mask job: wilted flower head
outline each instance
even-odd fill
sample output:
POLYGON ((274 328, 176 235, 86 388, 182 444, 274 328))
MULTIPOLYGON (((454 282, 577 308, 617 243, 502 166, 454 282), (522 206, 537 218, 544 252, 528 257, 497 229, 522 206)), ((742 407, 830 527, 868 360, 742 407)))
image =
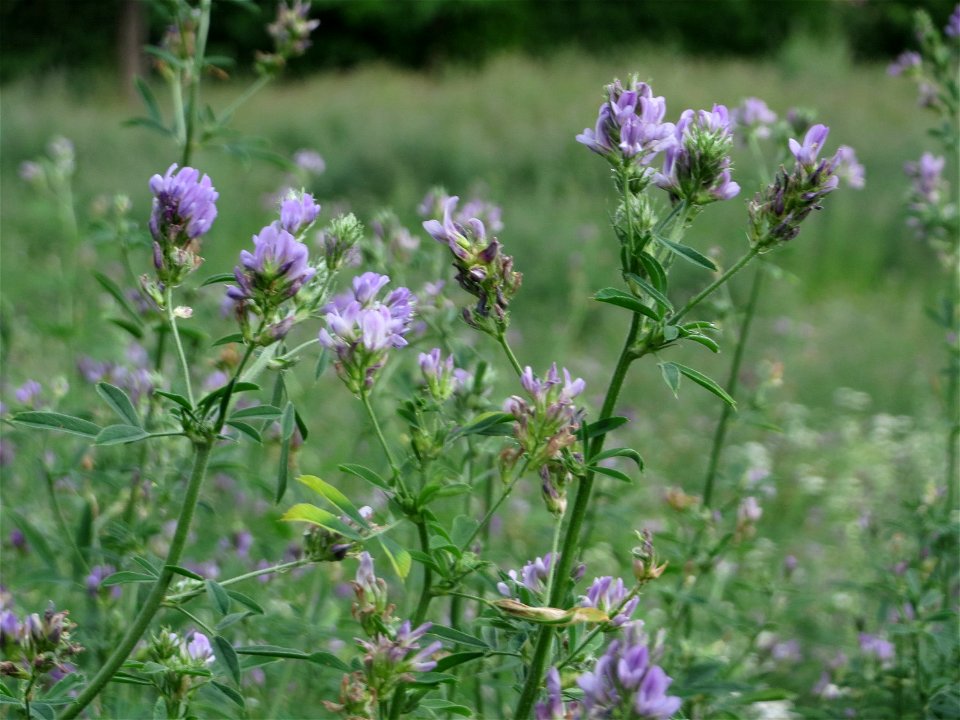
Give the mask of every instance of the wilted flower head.
POLYGON ((628 717, 640 720, 668 720, 679 708, 682 702, 679 697, 666 695, 672 681, 658 665, 653 664, 646 637, 642 631, 642 623, 634 622, 624 626, 622 638, 613 639, 597 662, 592 672, 586 672, 578 678, 577 683, 584 693, 581 717, 587 718, 610 717, 628 717))
POLYGON ((584 391, 585 383, 582 378, 573 379, 568 370, 564 368, 562 380, 555 362, 541 381, 528 365, 521 374, 521 384, 530 400, 515 395, 508 398, 504 405, 504 411, 512 414, 515 419, 514 434, 527 456, 532 469, 538 469, 548 461, 559 457, 562 450, 575 442, 575 435, 583 416, 583 411, 574 405, 574 399, 584 391))
POLYGON ((668 191, 673 201, 684 200, 693 205, 703 205, 714 201, 731 199, 739 193, 740 187, 731 177, 729 152, 732 144, 732 123, 727 108, 722 105, 714 105, 711 111, 701 110, 695 113, 689 109, 684 111, 674 129, 674 141, 665 151, 662 172, 654 175, 654 184, 668 191))
POLYGON ((576 136, 576 140, 602 156, 616 167, 627 166, 632 168, 639 177, 647 177, 649 173, 646 169, 661 151, 673 144, 674 124, 663 121, 666 111, 665 99, 661 96, 655 97, 648 83, 640 82, 635 75, 629 78, 626 88, 618 79, 605 88, 607 99, 600 107, 597 120, 593 129, 587 128, 580 134, 576 136))
POLYGON ((352 279, 353 291, 336 296, 324 309, 326 327, 319 332, 320 344, 335 353, 337 373, 351 391, 358 395, 372 387, 376 374, 383 365, 391 348, 400 348, 407 345, 404 335, 408 332, 413 315, 416 299, 407 288, 401 287, 392 291, 381 301, 377 296, 390 280, 388 276, 368 272, 352 279))
POLYGON ((839 181, 837 174, 838 167, 844 162, 848 165, 846 172, 850 183, 862 182, 862 170, 849 149, 838 151, 833 157, 820 159, 819 156, 830 130, 820 123, 808 128, 802 143, 794 139, 789 139, 789 147, 797 163, 789 174, 782 166, 771 185, 756 195, 748 205, 750 220, 750 241, 762 252, 793 239, 799 234, 800 223, 814 210, 821 209, 820 200, 838 187, 839 181))
POLYGON ((150 180, 149 185, 154 197, 149 225, 153 237, 154 263, 160 281, 166 285, 177 285, 203 261, 198 254, 200 246, 199 239, 209 231, 217 215, 216 201, 218 194, 207 175, 200 176, 199 170, 189 167, 184 167, 177 171, 177 164, 172 164, 164 176, 154 175, 150 180))
POLYGON ((523 275, 513 271, 513 258, 500 253, 501 244, 495 237, 488 240, 484 222, 475 216, 461 223, 453 218, 459 198, 453 195, 443 202, 443 221, 429 220, 423 223, 424 229, 437 241, 447 245, 454 257, 454 267, 458 270, 456 280, 464 290, 479 299, 475 309, 464 309, 464 318, 472 326, 496 336, 504 332, 508 324, 508 307, 510 300, 520 287, 523 275))
POLYGON ((771 126, 777 121, 777 115, 767 105, 763 100, 755 97, 751 97, 744 100, 732 113, 732 121, 738 133, 744 136, 751 134, 758 138, 768 138, 771 133, 771 126))

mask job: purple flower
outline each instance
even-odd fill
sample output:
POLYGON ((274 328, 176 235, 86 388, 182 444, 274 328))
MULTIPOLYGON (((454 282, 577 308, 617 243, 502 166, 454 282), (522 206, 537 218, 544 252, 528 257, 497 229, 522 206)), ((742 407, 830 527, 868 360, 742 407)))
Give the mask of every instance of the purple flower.
POLYGON ((530 460, 531 468, 538 469, 548 461, 557 458, 562 450, 575 442, 575 432, 579 427, 584 412, 574 405, 573 399, 583 392, 586 383, 580 378, 573 380, 568 370, 564 368, 562 381, 554 362, 543 381, 536 377, 529 366, 525 368, 521 376, 521 385, 529 397, 529 401, 518 396, 511 396, 504 404, 504 411, 512 414, 515 419, 514 434, 530 460))
POLYGON ((956 37, 960 36, 960 4, 958 4, 949 18, 947 24, 944 29, 945 34, 950 37, 956 37))
POLYGON ((851 187, 857 189, 862 189, 865 184, 865 171, 864 166, 858 161, 854 149, 845 145, 840 145, 837 150, 834 157, 834 172, 840 179, 845 181, 851 187))
POLYGON ((742 104, 733 111, 732 119, 736 129, 746 135, 752 133, 758 138, 768 138, 771 133, 771 126, 777 121, 777 115, 767 105, 763 100, 755 97, 751 97, 744 100, 742 104))
POLYGON ((308 149, 300 149, 293 154, 293 161, 297 167, 312 175, 320 175, 324 173, 326 168, 325 162, 322 156, 314 150, 308 149))
POLYGON ((358 394, 372 387, 376 373, 383 366, 390 348, 400 348, 407 345, 404 335, 409 331, 416 299, 407 288, 401 287, 394 290, 381 301, 377 296, 389 281, 389 276, 368 272, 352 279, 352 291, 334 297, 324 309, 326 327, 319 332, 320 344, 335 353, 337 373, 351 391, 358 394))
POLYGON ((255 248, 253 254, 243 249, 240 254, 240 265, 235 267, 234 274, 239 287, 227 287, 227 295, 234 300, 243 303, 251 302, 265 319, 284 301, 294 296, 317 273, 309 264, 309 252, 307 246, 295 238, 291 233, 274 223, 263 228, 258 235, 252 236, 255 248))
POLYGON ((551 667, 547 673, 546 680, 547 698, 546 702, 538 702, 535 707, 534 714, 535 720, 564 720, 567 716, 562 697, 562 690, 560 676, 556 667, 551 667))
POLYGON ((798 164, 811 168, 816 165, 818 156, 828 136, 830 131, 828 127, 822 124, 816 124, 809 129, 804 138, 802 145, 796 140, 791 138, 788 142, 790 150, 795 157, 798 164))
POLYGON ((887 74, 891 76, 899 76, 921 66, 922 60, 920 54, 914 51, 903 51, 887 68, 887 74))
POLYGON ((464 379, 465 371, 454 368, 454 357, 451 353, 444 361, 442 357, 440 348, 434 348, 428 353, 422 353, 417 357, 422 376, 431 395, 437 402, 443 402, 459 389, 464 379))
POLYGON ((20 404, 36 408, 39 404, 42 387, 40 383, 34 380, 28 380, 22 385, 16 389, 14 394, 16 399, 20 404))
POLYGON ((206 234, 210 229, 217 215, 216 201, 219 196, 208 175, 201 177, 198 170, 185 166, 177 172, 177 164, 172 164, 162 178, 158 173, 151 177, 149 185, 154 197, 150 222, 150 229, 155 241, 162 244, 171 242, 180 245, 206 234))
POLYGON ((11 546, 19 551, 26 552, 28 549, 28 545, 24 534, 20 529, 16 528, 10 532, 9 539, 11 546))
POLYGON ((944 184, 941 175, 945 165, 945 158, 925 152, 918 162, 907 162, 904 167, 905 174, 913 181, 912 194, 918 200, 926 204, 933 205, 939 203, 944 184))
POLYGON ((0 611, 0 649, 9 644, 16 643, 21 633, 21 624, 16 614, 12 610, 4 609, 0 611))
POLYGON ((554 557, 552 553, 547 553, 543 558, 538 557, 524 565, 519 573, 512 569, 506 573, 510 583, 502 581, 497 584, 498 591, 505 597, 515 597, 515 591, 524 588, 535 595, 540 595, 545 591, 554 557))
POLYGON ((690 109, 684 111, 675 127, 673 143, 665 150, 662 171, 653 176, 654 183, 668 192, 674 200, 684 199, 695 205, 703 205, 714 201, 731 199, 739 193, 741 187, 731 179, 729 151, 732 144, 732 123, 727 108, 722 105, 714 105, 711 111, 701 110, 696 113, 690 109))
POLYGON ((202 633, 194 630, 191 640, 183 646, 183 653, 184 659, 197 664, 206 665, 212 664, 215 660, 212 647, 208 638, 202 633))
POLYGON ((886 662, 893 659, 895 652, 893 644, 886 640, 878 636, 865 633, 860 633, 858 638, 861 651, 866 655, 871 656, 882 662, 886 662))
POLYGON ((279 226, 292 235, 298 235, 309 228, 316 219, 320 211, 320 206, 310 194, 305 192, 292 192, 281 201, 279 226))
POLYGON ((586 596, 580 598, 580 606, 600 609, 608 615, 616 610, 617 614, 611 618, 611 622, 614 626, 618 627, 629 621, 639 602, 639 597, 633 597, 624 604, 629 592, 621 578, 614 578, 610 576, 596 578, 588 590, 586 596))
POLYGON ((294 0, 293 6, 288 6, 285 0, 277 6, 277 13, 276 20, 267 26, 268 32, 275 41, 278 54, 284 58, 295 57, 303 54, 310 45, 309 36, 320 24, 320 20, 309 20, 310 2, 305 3, 300 0, 294 0))
POLYGON ((372 641, 356 640, 365 651, 363 661, 369 686, 376 690, 378 696, 384 697, 400 682, 412 680, 411 672, 428 672, 434 669, 437 663, 435 657, 442 648, 441 641, 435 641, 424 647, 420 647, 420 639, 432 628, 432 623, 427 622, 412 630, 410 621, 404 621, 394 634, 378 633, 372 641))
POLYGON ((619 716, 651 720, 668 720, 681 706, 681 698, 666 694, 672 681, 659 666, 652 664, 646 637, 641 631, 642 623, 631 623, 624 626, 623 637, 611 641, 604 653, 598 660, 592 672, 586 672, 578 678, 577 683, 584 693, 582 710, 578 717, 588 718, 619 716))

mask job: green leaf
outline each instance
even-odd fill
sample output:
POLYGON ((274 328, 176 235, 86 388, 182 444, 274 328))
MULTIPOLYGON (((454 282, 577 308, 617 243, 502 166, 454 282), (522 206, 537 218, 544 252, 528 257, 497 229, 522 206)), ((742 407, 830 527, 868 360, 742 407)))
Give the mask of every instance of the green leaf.
POLYGON ((205 279, 200 285, 201 288, 209 285, 228 282, 236 282, 236 276, 232 273, 218 273, 205 279))
POLYGON ((116 283, 110 278, 104 274, 94 270, 93 276, 97 281, 117 302, 135 325, 143 327, 143 319, 130 302, 116 283))
POLYGON ((154 582, 157 576, 129 571, 121 571, 104 578, 101 582, 101 587, 108 587, 125 584, 154 582))
POLYGON ((678 395, 680 380, 680 375, 679 370, 675 364, 670 362, 660 364, 661 374, 666 384, 672 391, 676 398, 678 395))
POLYGON ((435 670, 439 672, 444 672, 452 668, 465 663, 485 657, 486 653, 479 651, 465 651, 467 652, 454 653, 441 658, 437 663, 435 670))
POLYGON ((262 615, 265 614, 265 609, 254 600, 248 596, 240 592, 231 590, 227 590, 227 593, 232 599, 250 609, 253 613, 262 615))
POLYGON ((406 579, 412 567, 412 558, 409 552, 387 536, 381 534, 377 536, 378 540, 394 570, 401 579, 406 579))
POLYGON ((250 424, 230 419, 226 421, 226 425, 234 428, 250 438, 251 439, 258 444, 262 444, 262 437, 257 429, 250 424))
POLYGON ((237 690, 223 683, 213 680, 212 680, 210 684, 229 699, 240 707, 245 709, 245 699, 237 690))
POLYGON ((110 681, 122 684, 140 685, 143 686, 154 687, 153 683, 149 681, 134 675, 120 671, 115 674, 110 681))
POLYGON ((637 258, 643 266, 653 286, 663 293, 666 292, 668 285, 666 273, 659 261, 655 258, 645 252, 641 252, 637 258))
POLYGON ((458 630, 445 626, 434 624, 427 633, 452 641, 457 644, 490 649, 489 645, 481 639, 458 630))
POLYGON ((309 658, 309 654, 300 650, 269 645, 258 645, 254 646, 241 646, 233 648, 238 655, 243 655, 291 659, 301 659, 305 660, 309 658))
POLYGON ((211 347, 216 347, 228 344, 237 343, 244 343, 244 336, 240 333, 232 333, 227 335, 226 335, 219 338, 211 344, 211 347))
POLYGON ((309 435, 309 431, 299 412, 295 410, 294 413, 294 417, 297 429, 300 433, 301 437, 304 442, 308 439, 309 435))
POLYGON ((515 417, 509 413, 495 411, 484 413, 476 417, 465 425, 455 429, 449 436, 450 440, 469 435, 507 435, 512 434, 512 423, 515 417))
POLYGON ((346 515, 363 528, 369 529, 369 523, 349 499, 338 489, 316 476, 310 475, 301 475, 296 480, 318 493, 342 513, 346 515))
POLYGON ((288 401, 283 411, 280 423, 281 438, 280 455, 278 464, 277 483, 275 502, 279 503, 285 494, 287 486, 289 470, 289 454, 292 436, 295 425, 295 411, 293 403, 288 401))
POLYGON ((149 561, 142 557, 138 556, 133 556, 133 561, 139 565, 146 573, 151 575, 156 578, 160 576, 160 572, 149 561))
POLYGON ((38 411, 28 411, 19 413, 10 419, 12 423, 38 429, 59 431, 91 438, 95 437, 101 432, 101 428, 94 423, 76 417, 54 412, 38 411))
POLYGON ((142 340, 144 336, 144 332, 140 326, 124 318, 110 317, 107 321, 121 328, 138 340, 142 340))
POLYGON ((704 346, 713 352, 718 353, 720 349, 719 344, 710 337, 697 333, 686 334, 686 339, 704 346))
POLYGON ((459 547, 463 547, 466 542, 473 536, 479 524, 477 520, 466 515, 459 515, 454 519, 452 528, 451 537, 452 541, 459 547))
POLYGON ((625 457, 633 460, 641 471, 644 469, 644 462, 641 456, 636 450, 629 448, 617 448, 604 451, 590 458, 589 461, 594 464, 601 460, 613 457, 625 457))
POLYGON ((289 522, 305 522, 322 527, 356 541, 362 540, 361 536, 336 516, 329 512, 311 504, 305 503, 300 503, 291 507, 280 519, 289 522))
POLYGON ((710 378, 695 370, 679 363, 664 363, 674 366, 677 371, 694 382, 703 387, 721 399, 729 404, 732 408, 736 409, 736 402, 720 385, 710 378))
POLYGON ((155 390, 154 393, 155 394, 170 400, 184 409, 188 411, 192 409, 187 398, 182 395, 170 392, 159 390, 155 390))
POLYGON ((96 391, 101 397, 125 422, 125 424, 137 427, 142 427, 142 423, 132 402, 125 392, 120 388, 105 382, 99 382, 96 386, 96 391))
POLYGON ((248 610, 243 610, 226 615, 215 625, 214 629, 217 633, 221 633, 224 629, 228 628, 232 625, 255 614, 248 610))
POLYGON ((598 436, 606 434, 619 427, 629 422, 627 418, 618 416, 601 419, 594 423, 587 424, 585 430, 585 436, 588 440, 598 436))
POLYGON ((644 304, 641 300, 626 292, 612 287, 608 287, 598 291, 594 296, 595 300, 627 309, 646 316, 654 320, 660 320, 660 316, 652 309, 644 304))
POLYGON ((230 420, 259 419, 267 419, 277 417, 283 412, 278 408, 272 405, 258 405, 238 410, 230 416, 230 420))
MULTIPOLYGON (((213 391, 201 399, 198 404, 198 407, 207 408, 211 407, 215 401, 222 397, 226 392, 230 385, 229 383, 213 391)), ((255 391, 260 389, 260 385, 250 382, 239 381, 233 384, 232 394, 247 391, 255 391)))
POLYGON ((315 368, 314 375, 314 380, 319 379, 328 366, 330 359, 330 354, 325 347, 319 354, 315 368))
POLYGON ((671 302, 668 298, 649 282, 638 275, 627 272, 625 277, 637 285, 665 309, 672 312, 673 306, 671 302))
POLYGON ((135 87, 137 91, 144 103, 150 118, 158 122, 162 122, 162 116, 160 112, 159 106, 152 90, 142 77, 136 76, 134 79, 135 87))
POLYGON ((175 574, 199 581, 204 581, 204 577, 195 572, 183 567, 174 565, 164 565, 165 569, 175 574))
POLYGON ((378 474, 374 471, 364 466, 355 464, 342 464, 337 467, 341 471, 358 477, 379 488, 392 493, 390 485, 378 474))
POLYGON ((218 583, 208 578, 205 583, 206 592, 212 603, 219 611, 223 615, 228 614, 230 609, 230 598, 225 589, 218 583))
POLYGON ((137 117, 128 119, 121 122, 121 126, 126 127, 145 127, 153 130, 163 135, 172 136, 171 130, 161 123, 150 118, 137 117))
POLYGON ((105 446, 135 442, 150 437, 150 434, 141 427, 119 424, 109 426, 105 428, 95 437, 95 445, 105 446))
POLYGON ((590 465, 588 469, 596 473, 610 477, 626 483, 632 483, 633 481, 631 477, 625 473, 615 469, 597 465, 590 465))
POLYGON ((239 685, 240 681, 240 671, 239 660, 236 652, 228 640, 218 634, 213 640, 216 650, 216 656, 228 669, 235 682, 239 685))
POLYGON ((673 242, 658 234, 657 238, 661 243, 675 254, 700 267, 716 272, 718 269, 714 262, 694 249, 688 246, 673 242))
POLYGON ((157 46, 149 45, 143 47, 143 51, 149 54, 159 58, 174 68, 179 69, 186 69, 186 62, 172 53, 157 46))
POLYGON ((334 655, 328 652, 320 651, 309 654, 305 659, 311 663, 327 667, 331 667, 344 672, 349 672, 351 668, 334 655))

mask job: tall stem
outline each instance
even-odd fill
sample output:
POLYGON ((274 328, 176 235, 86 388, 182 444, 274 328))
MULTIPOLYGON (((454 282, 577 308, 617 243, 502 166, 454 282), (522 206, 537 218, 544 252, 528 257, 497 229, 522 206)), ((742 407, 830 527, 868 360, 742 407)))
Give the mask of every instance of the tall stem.
POLYGON ((684 305, 678 312, 674 313, 669 320, 670 324, 675 325, 695 307, 706 298, 727 282, 738 272, 759 254, 759 250, 755 247, 750 250, 713 282, 684 305))
MULTIPOLYGON (((745 310, 729 375, 725 388, 729 396, 735 398, 738 385, 739 376, 751 325, 753 320, 761 291, 762 282, 765 269, 760 266, 754 276, 747 305, 745 310)), ((724 403, 714 436, 703 492, 703 502, 705 507, 711 507, 713 488, 730 418, 732 417, 732 405, 724 403)))
POLYGON ((171 329, 171 332, 183 373, 187 396, 189 402, 191 407, 195 407, 195 402, 192 389, 189 366, 185 354, 179 333, 173 307, 172 288, 167 287, 164 292, 167 319, 171 329))
MULTIPOLYGON (((424 571, 421 592, 412 621, 412 627, 418 627, 425 619, 426 615, 432 596, 432 571, 428 564, 423 564, 424 571)), ((430 550, 429 541, 426 525, 423 521, 417 522, 418 535, 422 552, 428 555, 430 550)))
POLYGON ((514 370, 518 376, 522 375, 523 369, 511 348, 507 340, 504 332, 501 332, 498 337, 498 342, 509 360, 514 370))
POLYGON ((362 392, 360 397, 379 442, 390 467, 393 478, 404 495, 408 494, 398 466, 388 445, 369 399, 368 392, 362 392))
MULTIPOLYGON (((567 590, 570 571, 579 543, 582 525, 590 503, 594 477, 593 472, 589 472, 580 479, 575 501, 563 539, 561 552, 556 562, 556 580, 548 600, 549 607, 558 607, 567 590)), ((553 640, 554 627, 543 624, 539 629, 534 653, 514 716, 518 720, 529 717, 543 677, 547 656, 553 640)), ((641 319, 640 315, 634 314, 622 349, 607 391, 598 421, 611 417, 629 367, 637 355, 633 347, 639 331, 641 319)), ((605 440, 605 435, 599 435, 590 443, 588 459, 601 451, 605 440)))
POLYGON ((212 441, 195 442, 195 453, 193 465, 174 535, 160 576, 155 582, 133 623, 93 679, 61 716, 61 720, 69 720, 78 716, 103 689, 127 658, 144 633, 160 607, 174 574, 169 568, 178 565, 184 549, 212 449, 212 441))
POLYGON ((196 35, 195 46, 196 50, 193 60, 193 68, 191 72, 190 97, 186 113, 182 159, 181 165, 185 166, 189 165, 192 155, 197 122, 199 115, 200 91, 200 83, 205 61, 205 48, 210 24, 211 0, 200 0, 200 19, 196 35))

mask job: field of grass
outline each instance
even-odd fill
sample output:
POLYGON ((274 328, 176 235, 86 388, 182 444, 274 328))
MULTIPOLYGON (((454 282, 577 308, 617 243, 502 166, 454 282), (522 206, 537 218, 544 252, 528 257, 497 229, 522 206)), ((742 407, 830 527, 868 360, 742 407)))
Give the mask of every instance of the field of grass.
MULTIPOLYGON (((311 188, 328 220, 334 208, 352 210, 366 223, 379 208, 391 207, 441 267, 440 247, 421 230, 416 207, 428 189, 440 184, 453 195, 479 194, 504 210, 501 240, 525 278, 513 307, 512 343, 522 363, 541 370, 554 360, 587 379, 590 412, 600 408, 604 381, 620 347, 624 318, 587 298, 599 288, 617 284, 617 245, 607 222, 614 206, 608 166, 573 140, 594 122, 603 84, 636 70, 667 98, 669 120, 684 110, 760 97, 781 116, 789 107, 812 107, 831 129, 829 147, 851 144, 866 169, 866 189, 837 191, 788 247, 769 258, 782 270, 766 287, 744 366, 746 394, 765 394, 733 427, 720 490, 731 493, 758 466, 769 471, 749 492, 767 493, 756 544, 736 557, 740 568, 764 568, 750 581, 716 589, 698 636, 702 653, 732 662, 732 634, 750 630, 724 621, 748 606, 780 636, 801 639, 806 663, 796 671, 756 653, 744 662, 774 685, 811 688, 817 681, 825 647, 856 643, 846 587, 872 579, 876 530, 904 502, 917 501, 942 469, 941 339, 923 311, 938 297, 942 274, 931 251, 906 230, 902 206, 907 184, 901 166, 932 146, 910 82, 888 77, 879 65, 852 65, 837 47, 798 39, 767 63, 689 59, 656 47, 639 47, 602 58, 569 53, 537 60, 509 54, 478 68, 449 67, 421 75, 376 65, 269 86, 240 109, 233 124, 240 133, 265 138, 271 149, 288 158, 299 148, 315 148, 327 164, 311 188), (791 553, 803 559, 799 582, 773 599, 763 596, 770 569, 791 553)), ((3 88, 0 146, 0 223, 4 401, 27 379, 68 378, 71 389, 61 408, 81 407, 95 396, 74 370, 79 355, 121 359, 123 332, 102 320, 116 306, 89 275, 94 269, 122 279, 118 249, 104 240, 84 242, 71 258, 57 216, 17 174, 19 163, 40 155, 51 136, 66 135, 78 149, 74 200, 82 217, 99 196, 127 193, 142 227, 150 215, 149 177, 178 159, 171 141, 122 122, 142 111, 101 78, 63 76, 21 80, 3 88), (64 282, 73 282, 74 319, 64 326, 64 282)), ((670 486, 699 494, 720 402, 688 382, 675 400, 652 361, 634 367, 620 402, 633 421, 617 440, 642 452, 648 470, 628 492, 621 484, 604 485, 592 522, 593 545, 584 558, 593 574, 622 572, 630 561, 623 528, 661 530, 664 544, 681 543, 663 493, 670 486)), ((211 148, 191 163, 210 175, 220 194, 221 212, 204 246, 204 276, 231 269, 239 252, 274 214, 266 199, 282 182, 284 171, 264 161, 233 158, 211 148)), ((268 459, 261 463, 241 457, 220 469, 234 479, 213 484, 202 508, 192 560, 218 555, 218 541, 257 523, 256 557, 277 557, 297 533, 277 519, 268 459)), ((298 367, 289 387, 313 435, 295 458, 300 471, 332 478, 343 461, 382 465, 359 407, 330 372, 315 381, 312 367, 298 367)), ((353 569, 334 567, 321 580, 291 579, 290 588, 269 598, 273 615, 256 632, 277 646, 311 643, 337 650, 336 623, 346 621, 347 601, 332 600, 353 569), (304 631, 297 621, 307 611, 314 624, 304 631)), ((685 241, 729 265, 745 250, 745 203, 759 187, 751 157, 736 149, 742 196, 707 208, 685 241)), ((59 441, 17 436, 18 460, 4 470, 3 533, 11 529, 10 510, 31 518, 48 538, 58 534, 44 493, 33 491, 36 458, 59 441)), ((533 483, 512 496, 492 558, 514 568, 550 547, 548 522, 515 522, 541 501, 533 483)), ((48 593, 81 606, 83 592, 30 555, 5 549, 3 583, 39 603, 48 593)), ((298 668, 272 666, 266 684, 297 683, 284 699, 250 686, 250 717, 272 716, 334 686, 298 668)), ((727 375, 735 332, 723 335, 724 354, 685 349, 670 357, 722 380, 727 375)), ((238 93, 235 83, 210 84, 204 92, 211 107, 223 107, 238 93)), ((197 313, 217 313, 220 285, 189 295, 197 313)), ((690 266, 673 273, 682 295, 704 284, 703 271, 690 266)), ((81 483, 78 493, 63 498, 71 526, 84 499, 102 491, 81 483)), ((650 602, 650 627, 675 627, 667 605, 650 602)), ((507 364, 500 364, 496 398, 514 393, 507 364)), ((747 272, 730 287, 736 307, 744 303, 750 278, 747 272)), ((211 340, 232 331, 227 320, 203 320, 211 340)), ((127 480, 118 474, 101 499, 116 504, 127 480)), ((243 563, 231 557, 221 561, 224 577, 244 571, 243 563)), ((159 506, 178 490, 160 481, 154 499, 159 506)), ((680 663, 691 655, 687 639, 668 656, 680 663)), ((139 712, 135 694, 127 692, 117 709, 139 712)), ((138 248, 133 265, 149 272, 149 253, 138 248)), ((366 486, 345 481, 344 489, 359 502, 366 486)), ((108 613, 131 609, 133 592, 108 613)), ((737 325, 737 314, 728 314, 724 329, 737 325)))

